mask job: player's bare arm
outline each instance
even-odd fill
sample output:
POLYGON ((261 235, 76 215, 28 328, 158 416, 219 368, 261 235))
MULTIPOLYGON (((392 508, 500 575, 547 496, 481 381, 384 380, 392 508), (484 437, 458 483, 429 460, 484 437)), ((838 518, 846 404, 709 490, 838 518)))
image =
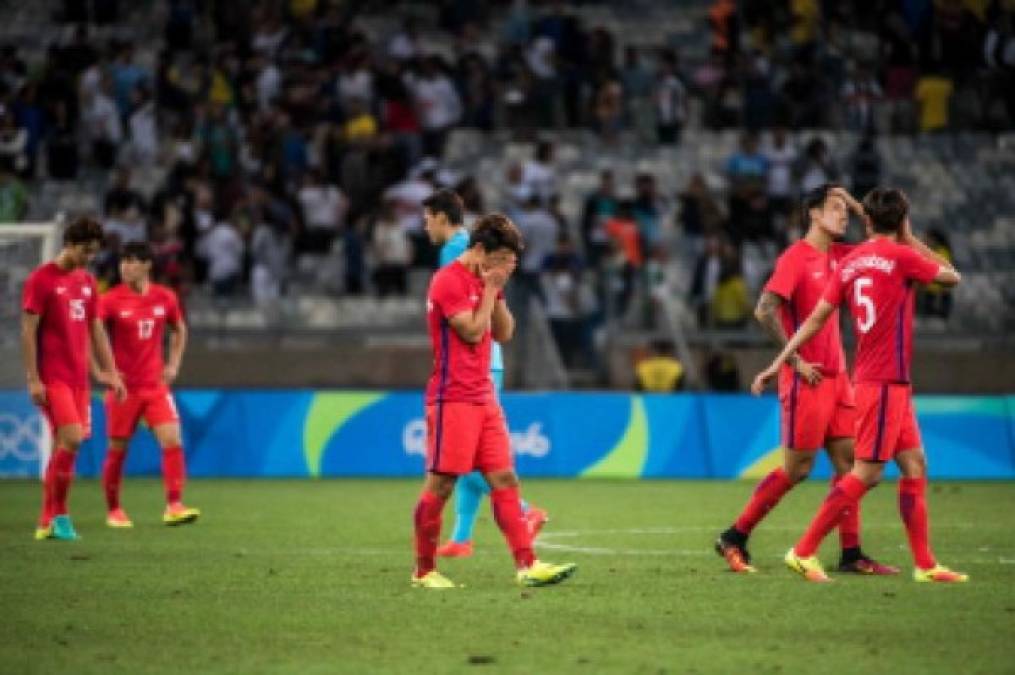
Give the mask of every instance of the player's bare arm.
MULTIPOLYGON (((778 311, 783 302, 783 298, 772 291, 763 291, 758 301, 754 314, 756 319, 762 327, 775 342, 778 346, 783 346, 789 341, 778 315, 778 311)), ((787 361, 804 379, 807 383, 814 385, 821 381, 822 376, 820 370, 814 365, 802 359, 798 354, 793 353, 787 361)))
POLYGON ((934 281, 942 286, 953 287, 961 281, 961 275, 949 261, 928 246, 913 233, 910 220, 906 218, 900 232, 900 241, 916 251, 922 256, 939 264, 940 268, 934 281))
POLYGON ((45 387, 42 383, 38 368, 38 355, 37 351, 40 316, 30 312, 22 312, 21 323, 21 340, 28 392, 33 403, 41 406, 46 404, 46 396, 45 387))
POLYGON ((785 346, 783 350, 769 366, 756 377, 751 387, 752 394, 758 395, 762 393, 768 381, 774 378, 778 373, 779 369, 799 347, 818 333, 835 311, 835 307, 825 300, 821 300, 810 315, 785 346))
POLYGON ((120 401, 125 400, 127 395, 126 388, 116 367, 107 333, 101 320, 97 318, 92 320, 90 326, 91 346, 99 366, 106 374, 106 382, 120 401))
POLYGON ((178 375, 189 334, 185 322, 182 320, 175 324, 171 324, 167 326, 171 332, 169 351, 168 357, 163 372, 163 379, 166 384, 172 384, 178 375))
POLYGON ((497 301, 498 289, 488 285, 484 289, 479 306, 473 311, 467 311, 461 312, 449 318, 449 323, 461 339, 470 344, 476 344, 481 341, 486 331, 490 329, 493 311, 497 301))
POLYGON ((506 303, 502 298, 496 301, 492 318, 492 336, 494 340, 502 344, 511 340, 513 336, 515 328, 515 320, 506 303))

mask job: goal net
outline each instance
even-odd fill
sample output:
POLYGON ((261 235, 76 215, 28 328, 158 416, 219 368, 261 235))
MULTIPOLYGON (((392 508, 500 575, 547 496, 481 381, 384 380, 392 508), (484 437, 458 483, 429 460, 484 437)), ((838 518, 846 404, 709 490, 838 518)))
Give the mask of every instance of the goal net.
MULTIPOLYGON (((20 333, 21 293, 26 277, 40 264, 55 257, 59 249, 61 226, 57 221, 32 223, 0 223, 0 352, 4 369, 13 371, 4 373, 3 381, 24 383, 19 340, 20 333)), ((39 411, 19 392, 0 392, 0 477, 41 475, 49 456, 52 441, 48 426, 39 411)))

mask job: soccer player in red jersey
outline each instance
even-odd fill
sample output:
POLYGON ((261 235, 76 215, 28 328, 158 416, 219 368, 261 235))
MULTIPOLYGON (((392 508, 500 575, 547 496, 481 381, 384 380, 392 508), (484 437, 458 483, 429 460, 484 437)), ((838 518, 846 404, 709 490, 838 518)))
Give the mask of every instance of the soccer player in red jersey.
POLYGON ((576 570, 575 564, 553 564, 536 560, 532 546, 532 535, 521 510, 518 478, 514 468, 506 422, 490 376, 491 339, 504 343, 512 337, 515 322, 503 298, 503 289, 515 267, 523 244, 518 229, 505 215, 493 214, 480 218, 475 224, 465 253, 435 273, 427 294, 427 320, 433 352, 433 370, 426 389, 427 472, 414 515, 416 565, 411 581, 414 586, 436 589, 452 588, 456 585, 437 571, 435 561, 443 508, 454 488, 457 478, 478 469, 492 488, 490 494, 495 520, 505 537, 517 567, 516 579, 521 585, 540 586, 558 583, 570 577, 576 570))
MULTIPOLYGON (((853 388, 846 369, 837 315, 815 337, 803 345, 780 370, 779 385, 782 429, 783 465, 763 477, 736 521, 716 539, 715 549, 735 572, 754 572, 747 547, 747 539, 755 527, 795 485, 806 478, 812 470, 818 449, 824 446, 834 468, 833 485, 850 471, 853 463, 855 412, 853 388)), ((838 261, 852 249, 850 245, 834 243, 844 235, 848 222, 848 194, 840 187, 827 183, 807 193, 802 204, 811 224, 804 238, 784 250, 759 299, 755 315, 767 332, 782 346, 788 338, 817 305, 838 261)), ((897 574, 898 569, 877 563, 861 551, 859 535, 860 512, 858 508, 850 510, 839 524, 841 549, 839 571, 866 574, 897 574)))
POLYGON ((844 299, 848 303, 857 339, 855 378, 858 423, 855 459, 852 471, 833 488, 802 538, 786 555, 785 563, 810 581, 828 581, 815 552, 823 539, 846 512, 857 507, 864 494, 881 480, 885 462, 894 458, 902 475, 898 485, 898 504, 915 564, 914 579, 920 582, 967 582, 968 576, 939 565, 930 547, 926 493, 926 461, 912 404, 911 368, 914 285, 934 282, 951 287, 961 280, 957 271, 912 234, 908 216, 908 202, 901 190, 877 188, 864 197, 863 209, 867 216, 870 239, 857 247, 841 261, 817 306, 769 368, 758 375, 751 387, 756 395, 795 351, 818 333, 844 299))
POLYGON ((176 295, 170 288, 150 282, 153 254, 149 243, 139 242, 124 245, 120 265, 122 283, 105 293, 100 300, 99 315, 108 328, 117 369, 122 373, 128 394, 122 401, 109 392, 105 400, 109 443, 102 474, 103 485, 108 507, 107 525, 116 528, 128 528, 134 526, 120 504, 120 488, 127 447, 140 419, 144 419, 162 449, 162 466, 167 505, 162 520, 168 525, 186 524, 196 520, 200 514, 199 509, 186 507, 181 501, 185 477, 185 464, 179 419, 169 386, 177 377, 186 343, 187 331, 176 295), (164 335, 167 328, 171 331, 168 362, 163 361, 164 335))
POLYGON ((42 508, 35 534, 36 539, 74 540, 78 538, 68 512, 68 497, 74 473, 76 454, 81 444, 91 433, 90 395, 88 378, 89 340, 100 363, 110 374, 107 380, 115 396, 124 397, 124 385, 115 371, 108 338, 97 313, 98 294, 95 280, 85 269, 100 249, 103 238, 102 227, 90 218, 78 218, 67 227, 63 235, 63 247, 55 260, 39 266, 27 277, 23 290, 21 330, 21 340, 29 394, 33 402, 41 408, 52 431, 54 446, 44 474, 42 508))

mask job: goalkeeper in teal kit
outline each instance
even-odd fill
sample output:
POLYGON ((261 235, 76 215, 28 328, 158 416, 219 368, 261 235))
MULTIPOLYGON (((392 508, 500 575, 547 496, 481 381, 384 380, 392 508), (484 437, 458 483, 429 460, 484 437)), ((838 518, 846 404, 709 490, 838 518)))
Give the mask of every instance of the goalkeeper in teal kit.
MULTIPOLYGON (((442 267, 452 262, 465 252, 468 246, 469 234, 463 224, 464 206, 460 197, 452 190, 441 190, 423 201, 425 228, 431 242, 441 246, 439 262, 442 267)), ((437 555, 448 557, 465 557, 473 554, 472 537, 480 502, 490 491, 490 487, 479 472, 473 472, 459 478, 455 490, 455 524, 450 540, 438 548, 437 555)), ((522 511, 534 538, 547 519, 546 512, 522 501, 522 511)), ((500 391, 503 386, 503 368, 502 351, 499 343, 493 342, 491 357, 491 376, 496 390, 500 391)))

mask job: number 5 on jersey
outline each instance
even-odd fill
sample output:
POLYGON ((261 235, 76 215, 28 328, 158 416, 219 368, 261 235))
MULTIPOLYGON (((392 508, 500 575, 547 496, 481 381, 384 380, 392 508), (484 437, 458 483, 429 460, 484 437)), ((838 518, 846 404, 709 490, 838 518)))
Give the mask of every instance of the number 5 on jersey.
POLYGON ((873 280, 868 277, 860 277, 854 282, 855 302, 858 308, 862 308, 864 316, 858 319, 857 329, 862 333, 867 333, 873 325, 876 319, 876 310, 872 299, 863 293, 865 288, 872 286, 873 280))

